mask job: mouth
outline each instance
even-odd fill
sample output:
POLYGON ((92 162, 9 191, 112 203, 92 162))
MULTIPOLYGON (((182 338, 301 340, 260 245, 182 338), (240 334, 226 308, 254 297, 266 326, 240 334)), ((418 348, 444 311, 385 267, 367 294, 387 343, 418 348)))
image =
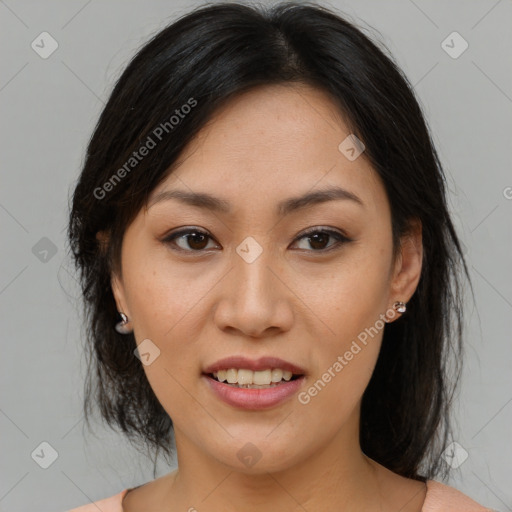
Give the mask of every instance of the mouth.
POLYGON ((266 389, 282 385, 284 383, 296 380, 304 375, 295 373, 288 370, 284 370, 280 368, 267 369, 258 371, 254 371, 247 369, 241 369, 231 368, 226 370, 221 370, 206 374, 205 375, 211 379, 235 388, 252 389, 266 389))
POLYGON ((202 374, 210 388, 219 399, 236 408, 257 410, 274 406, 279 404, 296 393, 304 383, 306 376, 305 370, 300 367, 280 359, 271 357, 265 357, 255 361, 242 357, 230 357, 217 362, 204 369, 202 374))

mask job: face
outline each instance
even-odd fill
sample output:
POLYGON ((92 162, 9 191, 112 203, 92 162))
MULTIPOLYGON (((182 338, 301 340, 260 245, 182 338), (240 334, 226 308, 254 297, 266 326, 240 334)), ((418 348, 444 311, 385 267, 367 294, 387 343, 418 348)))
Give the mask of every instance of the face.
POLYGON ((176 170, 154 190, 146 208, 142 209, 125 233, 121 254, 122 274, 113 276, 112 283, 118 309, 129 316, 136 340, 148 360, 143 369, 157 397, 174 422, 178 456, 219 463, 244 472, 280 471, 304 461, 314 453, 343 449, 347 455, 358 449, 359 405, 379 354, 386 312, 390 321, 397 320, 389 310, 396 300, 407 302, 414 292, 421 272, 421 229, 405 241, 399 259, 393 262, 390 208, 383 185, 363 154, 354 160, 352 152, 338 148, 350 133, 328 98, 318 90, 296 85, 264 87, 239 96, 222 109, 185 151, 176 170), (208 194, 218 199, 217 203, 186 200, 184 194, 208 194), (307 201, 291 200, 330 189, 339 191, 307 201), (249 381, 258 388, 238 387, 249 381))

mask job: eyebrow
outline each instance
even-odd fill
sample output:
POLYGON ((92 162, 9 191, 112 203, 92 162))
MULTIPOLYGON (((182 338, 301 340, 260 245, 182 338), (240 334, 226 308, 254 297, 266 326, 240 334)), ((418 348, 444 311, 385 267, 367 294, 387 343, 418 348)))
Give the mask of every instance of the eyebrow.
MULTIPOLYGON (((353 193, 345 189, 335 186, 307 193, 301 196, 290 198, 280 202, 276 208, 276 214, 282 217, 299 210, 319 204, 335 200, 348 200, 364 207, 363 201, 353 193)), ((185 204, 214 211, 221 213, 231 213, 230 203, 225 200, 206 193, 196 192, 176 189, 163 191, 156 195, 152 201, 150 207, 160 202, 175 199, 185 204)))

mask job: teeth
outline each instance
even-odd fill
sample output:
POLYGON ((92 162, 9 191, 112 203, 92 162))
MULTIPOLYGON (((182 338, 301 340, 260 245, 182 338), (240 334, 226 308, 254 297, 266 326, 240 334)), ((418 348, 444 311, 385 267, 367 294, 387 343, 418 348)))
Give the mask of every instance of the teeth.
POLYGON ((218 372, 214 372, 213 375, 219 382, 226 382, 232 384, 239 385, 239 387, 257 388, 264 387, 270 387, 280 382, 284 379, 286 381, 290 381, 293 375, 291 371, 279 369, 269 369, 261 371, 254 371, 246 369, 233 369, 219 370, 218 372))
POLYGON ((235 369, 230 369, 226 371, 226 376, 228 384, 229 383, 237 383, 237 375, 238 371, 235 369))
POLYGON ((284 371, 280 369, 273 369, 271 373, 271 381, 274 382, 279 382, 282 380, 284 371))
POLYGON ((249 384, 247 385, 253 384, 253 376, 254 372, 250 370, 243 369, 239 369, 241 370, 238 370, 237 379, 237 383, 240 384, 249 384))
POLYGON ((252 378, 252 384, 261 385, 269 385, 271 382, 271 370, 263 370, 265 371, 260 371, 250 372, 253 373, 252 378))

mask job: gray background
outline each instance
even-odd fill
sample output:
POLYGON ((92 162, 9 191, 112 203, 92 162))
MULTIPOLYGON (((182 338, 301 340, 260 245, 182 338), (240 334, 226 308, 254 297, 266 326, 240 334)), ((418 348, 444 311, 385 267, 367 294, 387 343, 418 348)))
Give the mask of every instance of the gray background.
MULTIPOLYGON (((65 233, 69 193, 83 161, 85 147, 111 87, 138 46, 176 17, 201 2, 169 1, 48 1, 0 0, 0 31, 2 70, 0 79, 1 131, 1 168, 0 213, 2 249, 0 284, 2 356, 1 360, 0 445, 1 452, 0 511, 40 510, 57 512, 117 493, 124 488, 152 480, 151 465, 119 435, 98 424, 93 435, 83 431, 82 402, 84 369, 77 284, 66 252, 65 233), (45 60, 30 47, 44 30, 50 33, 60 46, 45 60), (45 470, 30 455, 41 452, 41 442, 47 459, 54 449, 59 457, 45 470)), ((447 174, 454 222, 465 245, 476 294, 476 304, 468 302, 466 364, 461 392, 455 408, 458 425, 455 441, 469 454, 448 482, 487 506, 503 511, 512 511, 512 407, 511 344, 512 282, 510 269, 512 194, 511 154, 512 112, 512 2, 507 0, 457 1, 338 1, 323 4, 338 8, 387 45, 412 82, 427 116, 447 174), (440 43, 456 30, 470 45, 456 60, 446 53, 440 43)), ((160 464, 159 476, 172 469, 160 464)), ((460 40, 449 44, 460 50, 460 40)))

